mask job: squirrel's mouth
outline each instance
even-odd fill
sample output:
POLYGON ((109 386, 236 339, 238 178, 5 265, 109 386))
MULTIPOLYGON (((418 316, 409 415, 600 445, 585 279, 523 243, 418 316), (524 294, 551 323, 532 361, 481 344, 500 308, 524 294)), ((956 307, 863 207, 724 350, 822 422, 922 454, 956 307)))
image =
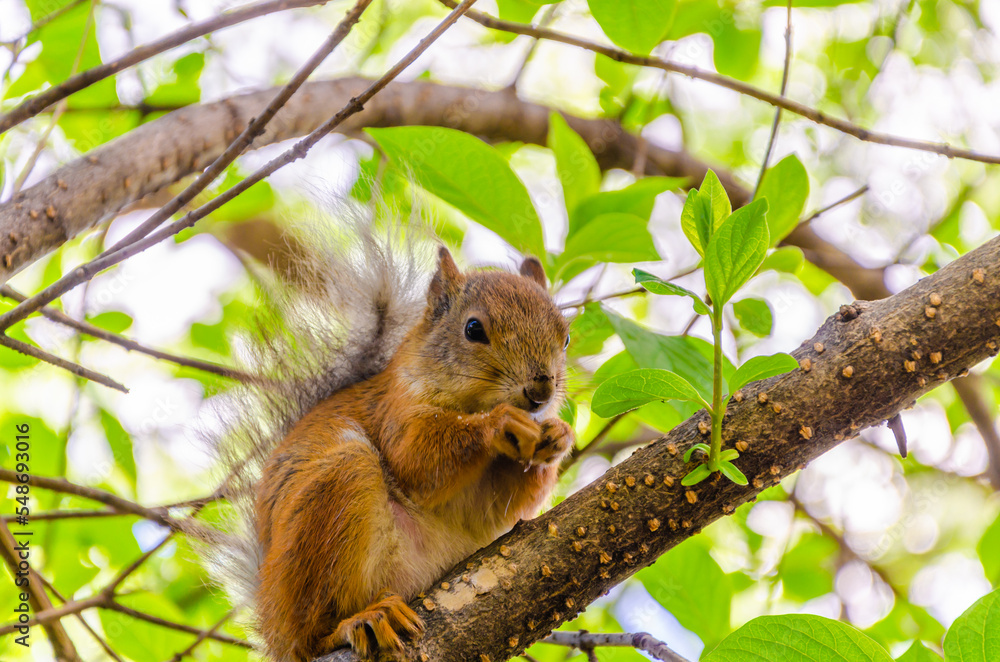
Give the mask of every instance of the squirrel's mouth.
POLYGON ((548 400, 540 401, 533 400, 528 393, 527 388, 523 388, 522 393, 525 399, 526 404, 523 408, 533 413, 539 410, 548 400))

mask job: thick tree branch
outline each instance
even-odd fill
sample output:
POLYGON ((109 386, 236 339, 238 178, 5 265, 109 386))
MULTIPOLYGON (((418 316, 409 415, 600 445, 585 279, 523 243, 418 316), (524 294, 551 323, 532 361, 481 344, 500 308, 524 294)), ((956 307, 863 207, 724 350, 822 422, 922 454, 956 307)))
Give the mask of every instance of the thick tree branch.
MULTIPOLYGON (((681 457, 685 449, 701 440, 698 423, 708 418, 703 412, 682 423, 662 439, 644 448, 542 516, 517 525, 513 531, 457 566, 413 605, 428 626, 422 639, 406 650, 407 659, 440 661, 503 660, 515 655, 576 614, 611 587, 655 561, 657 557, 863 429, 885 421, 923 395, 997 353, 1000 334, 1000 240, 996 238, 893 297, 873 302, 856 302, 830 317, 813 337, 793 352, 802 368, 743 388, 740 400, 731 402, 725 418, 724 443, 748 442, 737 463, 752 482, 745 488, 720 479, 686 489, 679 484, 687 469, 681 457), (760 403, 781 403, 780 413, 760 403)), ((350 651, 339 651, 323 658, 324 662, 357 660, 350 651)))
MULTIPOLYGON (((209 103, 190 106, 143 125, 77 159, 0 206, 0 282, 83 231, 116 214, 130 204, 204 168, 215 160, 277 94, 275 88, 209 103)), ((423 82, 395 82, 366 102, 364 109, 343 121, 335 130, 352 135, 366 127, 428 125, 453 127, 492 141, 518 141, 545 145, 551 108, 519 100, 510 90, 495 92, 423 82)), ((252 149, 311 133, 330 118, 330 109, 343 107, 373 84, 364 78, 348 78, 307 84, 285 104, 252 145, 252 149)), ((585 138, 603 168, 631 168, 643 140, 625 131, 616 121, 566 117, 573 128, 585 138)), ((700 182, 709 166, 684 152, 664 149, 649 145, 645 173, 690 177, 692 184, 700 182)), ((745 204, 750 194, 729 173, 719 173, 735 204, 745 204)))
MULTIPOLYGON (((27 585, 17 590, 26 592, 29 597, 29 603, 35 614, 54 608, 46 592, 41 578, 25 559, 21 559, 17 544, 26 540, 17 541, 6 523, 0 526, 0 556, 9 568, 12 576, 17 579, 24 577, 27 581, 27 585), (20 571, 22 561, 27 572, 20 571)), ((46 632, 58 659, 68 662, 77 662, 80 658, 67 632, 59 621, 44 625, 46 632)), ((30 537, 27 541, 30 547, 30 537)))

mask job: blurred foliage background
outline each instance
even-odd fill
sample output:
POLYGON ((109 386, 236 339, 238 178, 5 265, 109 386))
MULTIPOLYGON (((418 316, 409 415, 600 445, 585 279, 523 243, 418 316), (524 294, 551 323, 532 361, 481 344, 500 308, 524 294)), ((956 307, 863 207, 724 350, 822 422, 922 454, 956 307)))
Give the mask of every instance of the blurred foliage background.
MULTIPOLYGON (((938 652, 946 626, 1000 581, 1000 507, 984 437, 951 387, 942 387, 902 414, 912 452, 904 461, 887 429, 868 430, 674 550, 590 607, 566 629, 650 632, 691 660, 709 651, 731 631, 759 614, 810 613, 848 621, 897 656, 917 641, 938 652)), ((148 507, 180 504, 143 517, 62 492, 33 487, 33 567, 50 582, 53 602, 88 600, 151 552, 122 582, 114 608, 90 608, 62 621, 83 659, 170 660, 215 625, 221 638, 248 636, 222 594, 211 586, 183 537, 171 535, 161 516, 184 516, 219 480, 199 432, 226 380, 198 370, 148 358, 34 316, 10 334, 115 377, 132 390, 123 395, 9 351, 0 351, 0 465, 13 468, 13 425, 30 423, 33 475, 64 478, 148 507), (84 510, 88 515, 45 520, 37 514, 84 510)), ((561 481, 557 501, 687 416, 686 408, 663 403, 610 422, 589 413, 588 400, 596 383, 628 366, 657 366, 671 350, 697 374, 710 330, 685 299, 630 294, 634 264, 703 294, 697 255, 683 239, 679 218, 689 180, 639 177, 622 169, 600 173, 573 131, 555 119, 546 147, 502 142, 470 161, 488 187, 495 168, 512 168, 538 213, 550 276, 572 321, 571 393, 581 453, 561 481)), ((369 202, 376 184, 389 208, 426 215, 466 265, 514 265, 523 239, 425 186, 413 186, 404 175, 409 137, 388 133, 327 137, 304 160, 283 169, 172 241, 158 245, 64 296, 56 304, 67 314, 175 354, 229 365, 259 297, 258 270, 282 265, 283 233, 322 214, 333 195, 369 202)), ((794 0, 788 97, 867 128, 1000 153, 1000 4, 958 0, 794 0)), ((983 164, 863 142, 785 112, 772 151, 770 223, 782 213, 786 229, 860 190, 859 195, 810 219, 814 231, 865 266, 883 268, 888 289, 897 292, 1000 231, 1000 172, 983 164)), ((685 151, 754 187, 771 134, 775 108, 709 84, 621 63, 570 46, 492 31, 463 19, 402 77, 498 90, 511 85, 519 97, 582 117, 609 117, 655 144, 685 151)), ((278 13, 189 42, 69 97, 65 102, 0 136, 0 194, 3 201, 71 160, 176 108, 284 83, 327 35, 351 3, 332 2, 320 7, 278 13)), ((786 3, 725 0, 634 0, 637 18, 608 1, 481 0, 479 11, 698 66, 772 91, 780 89, 785 58, 786 3)), ((193 21, 210 17, 237 3, 208 0, 0 0, 0 102, 5 111, 27 96, 193 21)), ((724 337, 726 355, 734 362, 795 347, 852 295, 842 284, 787 247, 743 290, 724 337)), ((316 76, 379 75, 410 49, 447 11, 432 0, 376 0, 343 46, 321 66, 316 76)), ((18 290, 34 293, 112 244, 154 211, 150 200, 66 244, 12 279, 18 290)), ((199 199, 204 202, 235 184, 278 148, 244 155, 199 199)), ((200 660, 243 660, 248 650, 212 635, 185 654, 200 660)), ((997 362, 974 371, 975 385, 995 424, 1000 386, 997 362)), ((0 636, 4 660, 45 659, 51 655, 42 630, 34 628, 29 651, 0 636)), ((7 567, 0 583, 0 612, 7 623, 18 597, 7 567)), ((585 659, 567 648, 538 644, 529 651, 535 660, 585 659)), ((641 659, 632 649, 598 649, 600 660, 641 659)), ((494 211, 501 219, 514 195, 501 185, 494 211)), ((469 153, 461 136, 445 159, 469 153)))

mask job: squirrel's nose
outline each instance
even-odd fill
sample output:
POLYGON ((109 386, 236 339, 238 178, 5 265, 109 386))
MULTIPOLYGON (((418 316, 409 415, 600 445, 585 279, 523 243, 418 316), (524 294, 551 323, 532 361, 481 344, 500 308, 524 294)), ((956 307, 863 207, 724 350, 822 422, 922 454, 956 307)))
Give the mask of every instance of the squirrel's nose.
POLYGON ((530 402, 532 411, 539 408, 551 398, 554 391, 553 379, 547 375, 540 375, 535 377, 529 385, 524 388, 524 395, 530 402))

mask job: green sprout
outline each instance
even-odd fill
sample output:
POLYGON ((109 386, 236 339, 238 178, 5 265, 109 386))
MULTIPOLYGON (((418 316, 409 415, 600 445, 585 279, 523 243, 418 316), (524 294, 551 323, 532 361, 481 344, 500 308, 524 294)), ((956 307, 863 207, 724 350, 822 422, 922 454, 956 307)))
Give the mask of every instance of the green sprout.
POLYGON ((697 443, 684 453, 684 461, 689 463, 695 451, 702 451, 705 458, 683 478, 682 485, 695 485, 717 472, 739 485, 747 485, 747 479, 733 462, 740 456, 736 449, 722 449, 722 426, 729 396, 750 382, 785 373, 797 367, 796 359, 785 353, 753 358, 746 362, 726 381, 723 373, 724 359, 722 348, 723 312, 735 293, 757 273, 764 261, 771 241, 766 216, 768 205, 766 199, 758 199, 733 212, 727 194, 715 174, 709 170, 700 190, 690 190, 681 214, 682 229, 693 247, 702 255, 708 302, 694 292, 639 269, 633 269, 636 282, 653 294, 689 297, 693 301, 695 313, 710 317, 713 334, 713 374, 710 400, 685 378, 669 370, 646 368, 624 372, 605 381, 595 391, 591 405, 593 412, 602 417, 615 416, 652 402, 674 400, 693 402, 711 415, 711 444, 697 443))

